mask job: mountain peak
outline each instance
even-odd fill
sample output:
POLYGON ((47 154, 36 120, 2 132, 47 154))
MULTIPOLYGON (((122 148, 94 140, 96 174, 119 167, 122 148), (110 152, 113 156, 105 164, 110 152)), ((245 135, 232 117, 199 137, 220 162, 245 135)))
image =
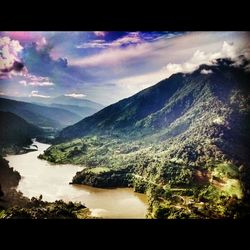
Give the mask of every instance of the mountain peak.
POLYGON ((58 139, 63 140, 82 136, 94 133, 98 133, 102 134, 107 133, 117 133, 137 135, 153 133, 157 130, 166 128, 189 112, 197 107, 203 102, 217 101, 224 102, 225 105, 228 105, 228 100, 235 89, 241 89, 247 86, 247 80, 249 80, 249 75, 242 66, 232 66, 232 61, 225 59, 218 59, 216 64, 208 65, 202 64, 197 70, 192 73, 187 74, 181 73, 174 74, 167 79, 161 81, 155 85, 148 88, 128 98, 122 100, 105 108, 93 115, 86 118, 74 125, 64 129, 60 134, 58 139), (239 86, 238 82, 242 83, 239 86))

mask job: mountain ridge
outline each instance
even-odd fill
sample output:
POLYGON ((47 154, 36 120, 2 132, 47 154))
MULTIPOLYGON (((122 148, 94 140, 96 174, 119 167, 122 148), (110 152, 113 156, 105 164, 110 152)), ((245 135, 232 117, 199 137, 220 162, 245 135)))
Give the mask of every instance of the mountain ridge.
MULTIPOLYGON (((62 130, 59 135, 59 140, 70 139, 86 135, 90 133, 99 133, 97 132, 106 133, 116 129, 121 131, 126 128, 130 129, 142 129, 152 127, 162 127, 168 125, 177 118, 177 114, 183 115, 183 105, 187 106, 186 108, 193 106, 188 102, 192 101, 192 95, 197 96, 199 95, 198 90, 202 91, 202 86, 206 89, 202 92, 207 91, 208 92, 203 94, 209 94, 209 91, 213 91, 214 96, 220 89, 219 82, 228 81, 223 74, 223 69, 230 66, 232 62, 222 61, 219 66, 213 65, 202 65, 195 71, 189 74, 179 73, 173 75, 148 88, 143 90, 133 96, 124 99, 103 109, 95 114, 82 120, 77 123, 62 130), (204 69, 216 71, 206 75, 200 73, 204 69), (171 104, 177 107, 171 111, 171 104), (192 83, 194 78, 196 78, 196 83, 192 83), (194 85, 192 90, 190 85, 194 85), (161 122, 165 120, 167 123, 161 122), (226 66, 222 63, 227 63, 226 66)), ((223 86, 224 93, 219 93, 219 98, 226 98, 226 90, 229 94, 232 86, 223 86)), ((232 68, 236 73, 234 74, 240 74, 237 68, 232 68)), ((247 92, 249 88, 245 83, 245 85, 247 92)))
POLYGON ((102 188, 109 187, 133 187, 135 191, 148 194, 149 200, 148 218, 238 218, 250 215, 250 158, 249 154, 250 132, 249 122, 250 118, 250 74, 242 65, 238 66, 229 60, 218 60, 216 65, 202 65, 192 73, 186 74, 180 73, 173 75, 169 78, 128 98, 124 99, 73 125, 62 130, 54 145, 38 157, 52 162, 84 165, 86 168, 76 173, 71 183, 89 185, 102 188), (208 74, 201 73, 203 69, 210 70, 208 74))
POLYGON ((81 119, 79 115, 66 110, 54 107, 47 107, 31 103, 18 101, 2 98, 0 98, 0 111, 8 111, 13 113, 21 117, 27 121, 31 123, 40 127, 47 127, 60 128, 64 127, 81 119))

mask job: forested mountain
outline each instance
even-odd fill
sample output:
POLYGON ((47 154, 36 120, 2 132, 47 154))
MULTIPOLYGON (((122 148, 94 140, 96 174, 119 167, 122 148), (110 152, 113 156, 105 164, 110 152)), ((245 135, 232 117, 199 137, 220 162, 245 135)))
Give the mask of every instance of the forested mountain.
POLYGON ((54 162, 83 164, 89 167, 76 174, 72 183, 81 183, 101 187, 132 186, 138 191, 147 193, 150 198, 150 204, 149 217, 166 218, 211 218, 240 217, 249 213, 250 177, 249 155, 248 151, 250 139, 249 116, 250 112, 249 103, 250 74, 245 68, 247 61, 240 66, 227 59, 221 59, 212 65, 201 65, 195 72, 187 74, 181 73, 175 74, 153 86, 105 108, 92 116, 86 118, 74 125, 64 128, 57 139, 57 144, 48 149, 41 157, 54 162))
POLYGON ((42 129, 27 122, 25 120, 18 116, 12 113, 8 112, 1 112, 0 110, 0 149, 3 147, 8 147, 14 145, 19 146, 23 146, 29 144, 31 141, 31 139, 37 136, 41 136, 43 133, 42 129))

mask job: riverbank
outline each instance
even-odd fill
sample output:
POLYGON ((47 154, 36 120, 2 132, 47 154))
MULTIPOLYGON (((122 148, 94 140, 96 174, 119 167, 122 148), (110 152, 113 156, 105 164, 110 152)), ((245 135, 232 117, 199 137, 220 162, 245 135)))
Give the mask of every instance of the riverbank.
POLYGON ((143 194, 135 193, 132 188, 116 188, 110 189, 100 188, 96 188, 84 185, 71 185, 69 184, 76 172, 83 170, 85 167, 71 164, 57 164, 48 162, 36 157, 45 150, 51 145, 38 142, 34 142, 38 147, 38 151, 29 152, 29 153, 21 155, 8 155, 7 159, 11 167, 12 167, 20 173, 22 177, 17 188, 17 190, 22 192, 27 198, 38 197, 41 193, 43 197, 43 201, 52 202, 56 200, 62 200, 65 202, 80 202, 90 209, 92 216, 104 218, 145 218, 147 211, 147 197, 143 194))
POLYGON ((17 187, 21 178, 19 172, 15 171, 9 166, 8 161, 4 159, 0 155, 0 219, 68 219, 82 219, 91 218, 91 213, 89 209, 85 206, 80 203, 66 202, 60 200, 53 202, 47 202, 42 200, 42 195, 38 198, 33 197, 30 199, 26 197, 20 192, 16 190, 16 186, 17 187))

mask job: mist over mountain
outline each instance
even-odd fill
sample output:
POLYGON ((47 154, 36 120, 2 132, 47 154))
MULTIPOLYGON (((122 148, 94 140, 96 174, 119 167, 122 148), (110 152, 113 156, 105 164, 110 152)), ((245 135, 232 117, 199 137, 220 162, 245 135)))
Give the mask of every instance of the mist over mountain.
MULTIPOLYGON (((24 97, 4 96, 3 94, 2 98, 19 101, 31 103, 36 104, 41 106, 52 107, 60 108, 75 114, 81 118, 84 118, 88 116, 92 115, 101 109, 105 107, 104 106, 98 103, 91 101, 87 99, 79 98, 68 96, 63 95, 52 98, 46 98, 34 96, 24 97)), ((73 119, 72 125, 75 121, 75 120, 76 119, 73 119)))
POLYGON ((60 129, 64 127, 80 120, 81 116, 66 110, 58 108, 52 107, 47 107, 35 104, 24 102, 18 101, 2 98, 0 98, 0 111, 11 112, 23 118, 28 122, 37 126, 46 128, 50 127, 54 129, 60 129))

